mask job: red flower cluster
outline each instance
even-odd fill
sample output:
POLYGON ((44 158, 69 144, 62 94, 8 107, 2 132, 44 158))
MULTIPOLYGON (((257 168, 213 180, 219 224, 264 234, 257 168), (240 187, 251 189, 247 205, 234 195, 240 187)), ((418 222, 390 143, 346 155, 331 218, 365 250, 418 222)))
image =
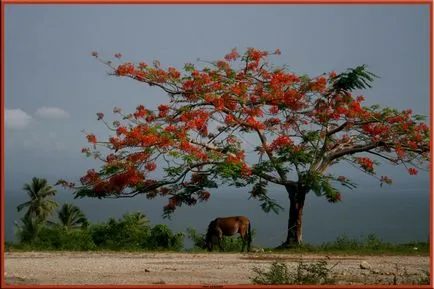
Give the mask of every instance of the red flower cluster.
POLYGON ((382 183, 391 184, 392 184, 392 179, 386 176, 381 176, 380 182, 382 183))
POLYGON ((147 163, 145 166, 145 169, 149 171, 154 171, 156 168, 156 164, 153 162, 149 162, 151 163, 147 163))
POLYGON ((364 157, 357 157, 356 160, 361 167, 366 171, 372 173, 374 172, 374 163, 370 158, 364 157))
POLYGON ((225 60, 230 61, 235 60, 240 57, 240 56, 236 50, 235 48, 233 49, 232 49, 231 53, 225 55, 225 60))
POLYGON ((86 136, 89 143, 96 144, 97 140, 95 135, 94 134, 90 134, 86 136))
POLYGON ((413 168, 409 168, 408 171, 410 175, 417 175, 418 172, 417 169, 413 168))
POLYGON ((270 146, 270 149, 273 150, 280 148, 282 148, 288 146, 292 146, 293 144, 293 142, 290 137, 289 137, 285 135, 280 135, 282 136, 279 136, 274 140, 270 146))

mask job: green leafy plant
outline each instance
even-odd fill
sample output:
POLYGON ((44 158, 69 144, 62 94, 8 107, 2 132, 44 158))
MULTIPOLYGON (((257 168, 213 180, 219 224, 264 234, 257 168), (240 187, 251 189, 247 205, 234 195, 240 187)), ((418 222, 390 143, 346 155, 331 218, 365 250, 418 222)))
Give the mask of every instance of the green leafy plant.
POLYGON ((311 264, 299 262, 295 270, 290 270, 287 264, 275 261, 271 265, 270 271, 265 271, 255 266, 253 270, 256 275, 251 279, 253 284, 270 285, 313 285, 334 284, 335 280, 330 275, 331 269, 335 266, 328 268, 328 264, 324 259, 311 264))
POLYGON ((162 250, 166 249, 179 251, 183 248, 184 242, 184 234, 181 232, 175 234, 169 229, 167 225, 159 224, 151 228, 151 233, 148 239, 149 239, 148 244, 153 249, 162 250))

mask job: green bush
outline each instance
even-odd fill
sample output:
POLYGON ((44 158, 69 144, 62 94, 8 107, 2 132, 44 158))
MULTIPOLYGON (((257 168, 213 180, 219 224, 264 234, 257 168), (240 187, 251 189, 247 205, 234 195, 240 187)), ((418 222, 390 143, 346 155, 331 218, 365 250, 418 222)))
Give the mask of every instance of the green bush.
POLYGON ((374 234, 369 234, 366 236, 362 236, 358 239, 350 238, 345 234, 340 236, 333 242, 324 243, 317 248, 325 251, 349 251, 370 252, 374 252, 380 250, 389 250, 393 251, 398 245, 393 245, 389 243, 385 242, 379 238, 374 234))
POLYGON ((268 272, 256 267, 253 268, 254 273, 256 273, 255 277, 251 278, 253 284, 270 285, 281 285, 294 284, 289 269, 287 265, 283 263, 273 262, 269 271, 268 272))
POLYGON ((302 262, 299 262, 297 267, 293 273, 286 264, 279 262, 273 262, 269 271, 265 271, 254 266, 253 270, 256 275, 252 278, 252 283, 256 284, 267 285, 313 285, 334 284, 335 280, 329 276, 332 268, 327 268, 327 261, 322 260, 311 264, 306 264, 302 262))
POLYGON ((149 249, 160 250, 170 250, 179 251, 183 249, 184 245, 184 234, 181 232, 175 234, 169 229, 167 225, 159 224, 155 226, 151 229, 150 237, 149 235, 148 240, 148 245, 149 249))
POLYGON ((188 238, 193 241, 193 249, 197 249, 202 250, 204 249, 205 237, 205 235, 203 234, 198 233, 194 228, 190 227, 189 226, 186 230, 186 232, 187 238, 188 238))
POLYGON ((92 237, 88 231, 79 229, 73 230, 65 230, 64 228, 56 227, 43 227, 39 232, 37 240, 32 244, 36 247, 43 249, 66 250, 76 251, 79 250, 92 250, 96 247, 93 241, 92 237))
POLYGON ((96 246, 101 249, 118 250, 137 250, 147 248, 147 240, 150 234, 149 222, 145 215, 138 212, 134 213, 127 213, 122 218, 117 220, 111 217, 108 222, 104 222, 100 224, 94 224, 89 226, 89 231, 96 246))
POLYGON ((430 285, 430 272, 428 271, 424 271, 424 276, 421 277, 417 280, 416 285, 430 285))

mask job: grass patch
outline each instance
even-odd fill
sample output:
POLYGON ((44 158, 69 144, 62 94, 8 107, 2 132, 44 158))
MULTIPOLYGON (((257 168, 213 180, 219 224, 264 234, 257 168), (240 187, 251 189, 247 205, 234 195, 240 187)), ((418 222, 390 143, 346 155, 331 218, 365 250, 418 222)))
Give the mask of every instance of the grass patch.
MULTIPOLYGON (((381 255, 426 256, 430 256, 430 246, 429 242, 412 242, 400 244, 394 244, 385 242, 373 234, 358 239, 352 238, 345 235, 340 236, 334 241, 316 245, 305 243, 298 245, 292 245, 285 248, 264 248, 264 252, 255 252, 261 256, 274 253, 295 254, 311 253, 314 254, 322 254, 330 256, 362 255, 369 256, 381 255)), ((6 252, 18 251, 97 251, 132 252, 171 252, 173 251, 191 253, 204 253, 208 251, 198 246, 203 243, 203 236, 198 234, 192 230, 186 233, 188 237, 195 237, 196 246, 190 249, 174 248, 147 248, 136 246, 101 246, 87 247, 87 250, 82 246, 77 246, 72 248, 68 246, 61 247, 57 246, 52 246, 48 243, 16 243, 4 242, 6 252)), ((241 245, 239 238, 233 238, 227 242, 225 252, 220 252, 217 247, 214 253, 228 253, 239 252, 241 245)))
POLYGON ((429 242, 412 242, 400 244, 394 244, 385 242, 372 233, 368 235, 357 239, 342 235, 332 242, 327 242, 320 245, 314 245, 306 243, 299 245, 291 245, 284 248, 274 248, 266 249, 266 251, 285 253, 289 252, 292 253, 317 253, 335 255, 399 255, 422 256, 429 256, 430 252, 430 246, 429 242))

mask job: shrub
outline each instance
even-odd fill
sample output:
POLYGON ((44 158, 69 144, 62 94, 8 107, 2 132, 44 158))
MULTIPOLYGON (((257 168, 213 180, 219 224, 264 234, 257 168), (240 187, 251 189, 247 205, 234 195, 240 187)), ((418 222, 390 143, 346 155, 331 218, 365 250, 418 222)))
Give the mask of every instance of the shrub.
POLYGON ((100 224, 90 225, 89 230, 96 246, 103 249, 118 250, 135 250, 147 248, 147 244, 146 240, 148 239, 150 233, 149 222, 144 214, 138 212, 134 213, 128 213, 123 216, 123 218, 117 220, 111 217, 108 222, 104 222, 100 224))
POLYGON ((186 230, 186 234, 189 239, 193 241, 193 248, 196 249, 203 249, 203 247, 205 240, 205 235, 203 234, 199 234, 194 228, 190 227, 189 226, 186 230))
POLYGON ((94 243, 92 237, 88 231, 79 229, 75 230, 66 230, 60 227, 42 227, 36 239, 31 246, 39 249, 52 250, 91 250, 95 248, 95 244, 94 243))
POLYGON ((169 229, 167 225, 159 224, 155 226, 151 229, 150 237, 149 235, 148 240, 148 246, 150 249, 165 250, 171 250, 180 251, 184 246, 184 234, 181 232, 175 234, 169 229))
POLYGON ((327 268, 327 261, 322 260, 311 264, 306 264, 302 262, 299 262, 295 272, 291 272, 287 265, 287 264, 279 262, 273 262, 269 271, 265 271, 254 266, 253 270, 256 275, 252 278, 252 283, 256 284, 267 285, 303 285, 312 284, 316 285, 325 284, 334 284, 335 280, 330 277, 331 268, 327 268))

